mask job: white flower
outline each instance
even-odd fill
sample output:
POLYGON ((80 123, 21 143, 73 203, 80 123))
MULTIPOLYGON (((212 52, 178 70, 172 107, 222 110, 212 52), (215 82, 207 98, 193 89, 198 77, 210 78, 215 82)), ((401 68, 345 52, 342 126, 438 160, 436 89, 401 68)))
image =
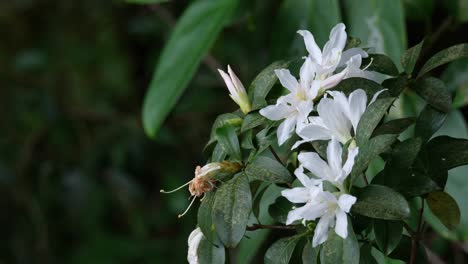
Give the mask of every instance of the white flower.
POLYGON ((343 52, 347 39, 347 35, 345 31, 345 26, 343 23, 339 23, 334 27, 330 33, 329 40, 325 45, 322 52, 318 46, 312 34, 306 30, 299 30, 298 33, 303 36, 306 48, 309 53, 309 58, 311 58, 314 63, 315 70, 317 75, 317 79, 322 80, 322 89, 325 90, 335 86, 344 78, 355 77, 363 77, 362 70, 360 69, 362 58, 368 57, 368 54, 360 48, 352 48, 343 52), (339 73, 335 71, 342 69, 339 73))
POLYGON ((311 59, 307 57, 300 70, 300 78, 298 82, 295 77, 291 75, 290 71, 286 69, 279 69, 274 71, 281 83, 290 93, 277 99, 276 105, 270 105, 260 110, 260 114, 271 120, 284 120, 277 129, 278 143, 280 146, 289 138, 290 138, 295 127, 300 127, 307 122, 307 118, 313 108, 313 100, 317 95, 320 86, 320 82, 312 79, 315 74, 311 59))
MULTIPOLYGON (((322 98, 317 107, 318 116, 309 117, 309 123, 298 130, 298 134, 303 140, 296 142, 293 148, 295 148, 303 143, 318 140, 328 140, 335 136, 340 142, 344 144, 353 138, 356 132, 358 124, 362 115, 365 111, 367 107, 367 96, 364 90, 358 89, 351 93, 348 98, 343 92, 333 91, 326 92, 334 98, 322 98)), ((376 93, 373 97, 369 105, 373 103, 384 89, 376 93)))
POLYGON ((298 155, 298 159, 302 167, 306 168, 321 180, 329 181, 341 191, 345 191, 343 184, 344 181, 351 172, 354 165, 355 159, 358 153, 359 149, 358 147, 348 149, 347 159, 343 166, 342 159, 342 148, 339 142, 333 137, 328 144, 327 151, 327 159, 328 163, 321 159, 317 153, 313 152, 303 152, 298 155))
POLYGON ((224 81, 230 93, 230 96, 236 104, 238 104, 241 110, 245 115, 251 111, 251 105, 245 89, 243 85, 236 75, 228 64, 228 71, 229 75, 223 71, 219 69, 218 70, 224 81))
POLYGON ((322 190, 322 184, 315 185, 313 179, 305 179, 308 177, 304 174, 305 178, 302 179, 298 177, 301 183, 306 183, 305 187, 299 187, 282 191, 282 195, 290 201, 294 203, 305 203, 304 206, 291 210, 288 214, 286 224, 290 224, 297 220, 310 220, 312 221, 320 218, 316 227, 312 243, 313 248, 327 240, 329 229, 334 226, 337 234, 343 238, 346 238, 348 234, 347 229, 348 222, 346 213, 349 213, 351 207, 356 202, 356 198, 352 195, 339 193, 335 194, 322 190))
POLYGON ((188 241, 188 250, 187 259, 189 263, 190 264, 199 264, 198 256, 197 252, 200 242, 203 238, 204 236, 200 229, 201 228, 195 228, 197 229, 193 230, 189 236, 188 241))

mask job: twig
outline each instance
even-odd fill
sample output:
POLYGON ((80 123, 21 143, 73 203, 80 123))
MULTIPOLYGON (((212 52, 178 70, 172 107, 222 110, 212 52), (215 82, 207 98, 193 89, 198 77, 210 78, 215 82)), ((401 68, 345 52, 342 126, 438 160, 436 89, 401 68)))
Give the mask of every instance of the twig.
POLYGON ((247 226, 246 230, 251 231, 253 231, 259 229, 275 229, 288 230, 292 230, 297 228, 295 226, 277 225, 268 225, 254 224, 251 226, 247 226))
POLYGON ((416 260, 417 249, 419 244, 419 239, 421 239, 422 227, 423 220, 424 206, 424 198, 421 198, 421 208, 419 213, 419 217, 416 236, 412 236, 412 244, 410 260, 410 264, 414 264, 416 260))

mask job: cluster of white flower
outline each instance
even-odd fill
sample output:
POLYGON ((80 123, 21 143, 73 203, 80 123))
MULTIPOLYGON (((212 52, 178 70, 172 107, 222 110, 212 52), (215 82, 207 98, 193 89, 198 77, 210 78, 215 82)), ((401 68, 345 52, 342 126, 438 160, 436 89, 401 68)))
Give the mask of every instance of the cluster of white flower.
MULTIPOLYGON (((359 150, 353 138, 356 132, 359 121, 367 106, 368 97, 363 89, 356 89, 348 97, 342 92, 329 90, 337 85, 344 79, 352 77, 370 78, 372 74, 361 68, 362 59, 369 56, 362 48, 351 48, 344 51, 347 38, 344 24, 340 23, 332 29, 329 40, 321 51, 316 43, 312 34, 306 30, 297 31, 303 38, 309 55, 303 58, 304 62, 300 69, 298 80, 286 69, 274 70, 282 86, 290 92, 278 98, 276 104, 268 106, 260 110, 260 114, 271 120, 277 121, 283 120, 277 130, 278 144, 283 145, 295 133, 302 139, 294 143, 292 149, 297 148, 300 144, 317 140, 330 140, 327 149, 327 161, 322 160, 316 152, 303 152, 298 155, 299 166, 295 171, 295 175, 303 186, 281 191, 282 195, 294 204, 305 204, 300 207, 294 207, 288 214, 286 224, 291 224, 297 221, 318 221, 311 245, 315 247, 327 240, 329 230, 334 227, 335 233, 345 239, 348 234, 348 214, 357 198, 349 194, 345 181, 352 171, 359 150), (342 161, 343 147, 348 144, 345 163, 342 161), (318 115, 310 116, 317 101, 316 111, 318 115), (307 175, 304 169, 311 173, 312 177, 307 175)), ((245 115, 251 111, 251 105, 244 87, 230 67, 228 65, 228 73, 219 71, 229 90, 231 98, 237 103, 245 115)), ((188 263, 198 263, 196 249, 203 235, 198 227, 189 237, 188 263)), ((376 93, 369 104, 375 101, 383 90, 376 93)))
MULTIPOLYGON (((337 235, 346 238, 348 234, 348 225, 347 214, 356 201, 355 197, 347 193, 345 181, 352 170, 355 158, 359 151, 353 139, 356 132, 359 121, 367 106, 367 95, 362 89, 357 89, 347 97, 344 93, 336 91, 326 91, 347 78, 368 76, 365 71, 361 69, 362 58, 369 55, 361 48, 354 48, 343 51, 347 38, 344 24, 340 23, 332 29, 329 40, 325 45, 322 52, 316 43, 313 36, 309 31, 301 30, 297 32, 303 36, 306 48, 309 53, 300 70, 300 77, 297 81, 286 68, 274 71, 281 83, 290 93, 279 98, 275 105, 268 106, 260 110, 260 114, 271 120, 284 120, 277 129, 278 142, 280 146, 289 139, 295 131, 302 139, 294 144, 293 149, 303 143, 318 140, 330 140, 327 149, 327 162, 321 159, 316 152, 305 152, 298 154, 299 166, 294 173, 304 187, 295 188, 282 191, 282 195, 294 204, 305 204, 290 211, 286 220, 288 225, 298 220, 307 221, 318 221, 312 242, 313 248, 327 240, 329 228, 334 227, 337 235), (347 159, 343 166, 342 159, 343 149, 341 144, 350 143, 347 154, 347 159), (309 116, 314 108, 314 101, 319 101, 316 109, 319 116, 309 116), (331 183, 330 191, 324 190, 323 181, 331 183), (304 173, 304 168, 313 174, 313 179, 304 173)), ((380 92, 374 96, 370 103, 375 100, 380 92)))

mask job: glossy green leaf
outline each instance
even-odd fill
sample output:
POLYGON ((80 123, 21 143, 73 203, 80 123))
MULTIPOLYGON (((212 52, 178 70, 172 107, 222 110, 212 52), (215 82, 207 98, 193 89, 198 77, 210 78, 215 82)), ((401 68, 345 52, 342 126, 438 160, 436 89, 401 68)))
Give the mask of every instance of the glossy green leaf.
POLYGON ((450 63, 449 65, 442 75, 441 78, 447 86, 450 91, 455 93, 453 100, 453 107, 457 108, 462 107, 468 105, 468 58, 464 58, 450 63))
POLYGON ((415 130, 415 135, 421 137, 425 141, 429 140, 432 136, 443 124, 446 118, 447 114, 438 110, 431 106, 432 105, 427 104, 421 112, 416 121, 415 130))
POLYGON ((444 82, 439 79, 432 77, 428 77, 419 80, 414 84, 414 88, 416 92, 430 104, 435 108, 443 112, 449 112, 451 108, 452 99, 450 93, 444 83, 444 82))
POLYGON ((211 162, 220 162, 225 160, 227 156, 227 151, 223 146, 221 143, 217 143, 214 148, 211 157, 211 162))
POLYGON ((422 76, 432 70, 442 65, 447 63, 464 57, 468 57, 468 44, 464 43, 462 44, 458 44, 443 50, 437 53, 430 58, 423 66, 418 74, 418 78, 422 76))
POLYGON ((245 174, 239 173, 230 180, 221 185, 217 190, 212 212, 214 225, 219 238, 226 247, 235 247, 240 241, 244 235, 252 206, 252 199, 248 180, 245 174))
POLYGON ((206 237, 202 238, 199 245, 197 249, 197 254, 199 263, 225 263, 225 248, 220 244, 222 243, 214 243, 205 238, 206 237))
POLYGON ((424 40, 418 44, 405 51, 401 58, 401 62, 404 68, 405 72, 411 75, 413 72, 420 55, 422 48, 424 44, 424 40))
POLYGON ((217 117, 213 123, 210 134, 210 138, 206 146, 205 145, 205 149, 209 147, 209 145, 215 142, 216 140, 216 131, 217 129, 226 125, 230 125, 236 127, 241 126, 243 121, 243 119, 236 115, 232 113, 225 113, 218 116, 217 117))
POLYGON ((403 223, 400 221, 395 221, 381 220, 375 219, 373 225, 375 237, 378 246, 385 255, 389 254, 395 249, 399 242, 401 238, 403 230, 403 223))
POLYGON ((281 196, 276 199, 274 203, 270 205, 268 211, 271 217, 277 222, 285 224, 286 222, 289 211, 291 210, 293 205, 286 198, 282 196, 281 196))
POLYGON ((419 138, 410 138, 406 140, 395 145, 392 150, 391 159, 389 162, 393 166, 399 168, 407 168, 411 167, 414 161, 418 155, 421 148, 423 141, 419 138))
POLYGON ((197 69, 202 59, 214 43, 225 22, 237 4, 237 0, 221 0, 217 1, 205 0, 199 0, 191 3, 187 10, 185 11, 175 27, 160 56, 154 75, 145 98, 143 109, 143 123, 145 131, 150 137, 155 137, 161 125, 180 97, 197 69))
POLYGON ((368 58, 363 59, 362 65, 366 67, 368 71, 373 71, 381 73, 392 76, 397 76, 399 73, 398 69, 395 65, 391 58, 383 54, 370 54, 368 58))
POLYGON ((240 148, 239 141, 237 135, 233 126, 229 125, 224 125, 226 126, 221 127, 216 130, 216 136, 217 140, 226 151, 228 155, 230 155, 234 160, 238 161, 242 161, 241 153, 240 148))
POLYGON ((215 198, 215 193, 213 192, 209 192, 205 194, 203 199, 198 209, 197 219, 198 225, 206 239, 210 241, 214 241, 216 237, 216 234, 214 229, 214 225, 212 219, 212 209, 214 204, 215 198))
POLYGON ((287 183, 292 182, 293 178, 289 172, 284 166, 274 159, 266 156, 258 156, 254 161, 246 166, 245 172, 248 176, 251 181, 255 179, 273 183, 287 183))
POLYGON ((272 36, 272 53, 274 58, 295 57, 299 58, 306 55, 305 45, 302 37, 297 34, 297 30, 304 29, 311 31, 321 48, 328 39, 329 33, 334 26, 341 21, 339 5, 338 0, 284 0, 279 9, 274 26, 275 32, 272 36), (326 10, 326 12, 319 12, 319 10, 326 10))
POLYGON ((255 193, 253 201, 252 210, 253 215, 258 219, 259 217, 260 209, 263 196, 266 191, 267 191, 270 185, 271 184, 263 182, 265 183, 262 183, 255 193))
POLYGON ((285 61, 276 61, 271 64, 259 73, 252 82, 248 89, 249 100, 250 99, 252 103, 252 110, 260 109, 268 104, 265 99, 273 86, 278 80, 274 70, 283 68, 287 68, 291 62, 285 61))
POLYGON ((433 192, 429 193, 426 199, 429 206, 433 214, 438 217, 438 218, 447 228, 451 229, 455 229, 459 224, 461 215, 460 210, 457 203, 448 193, 442 191, 433 192))
POLYGON ((360 254, 359 244, 357 240, 351 224, 348 224, 348 235, 346 239, 344 239, 337 235, 334 230, 330 230, 328 234, 328 238, 322 245, 320 252, 320 264, 334 264, 338 263, 347 264, 359 264, 360 254))
POLYGON ((428 142, 427 147, 428 151, 432 157, 439 159, 442 163, 445 169, 449 170, 456 167, 468 164, 468 139, 462 139, 454 138, 447 136, 440 136, 434 138, 428 142))
MULTIPOLYGON (((401 238, 400 242, 393 252, 390 255, 390 257, 396 259, 401 260, 407 262, 410 260, 412 247, 412 241, 410 237, 404 234, 401 238)), ((426 252, 422 243, 419 243, 419 245, 417 251, 416 261, 415 264, 424 264, 431 263, 428 260, 426 252)))
POLYGON ((302 253, 302 263, 305 264, 316 264, 318 263, 319 247, 313 248, 311 243, 309 240, 304 247, 302 253))
POLYGON ((295 248, 297 244, 304 235, 297 235, 295 236, 280 239, 270 246, 265 254, 264 259, 264 264, 288 264, 290 260, 295 248))
POLYGON ((256 112, 252 112, 245 116, 241 128, 241 132, 244 132, 248 130, 259 126, 266 122, 268 120, 263 116, 259 114, 261 113, 256 112))
POLYGON ((372 255, 372 246, 369 244, 366 243, 362 245, 360 251, 360 264, 378 264, 374 257, 372 255))
POLYGON ((381 98, 383 99, 378 99, 373 103, 368 106, 366 110, 361 117, 357 127, 356 136, 356 141, 358 146, 362 146, 367 143, 374 130, 387 112, 389 108, 392 104, 396 98, 381 98))
POLYGON ((352 175, 353 180, 362 173, 368 166, 371 161, 376 158, 382 153, 390 149, 390 145, 397 139, 397 135, 388 134, 386 135, 381 135, 371 138, 367 144, 361 147, 360 147, 358 155, 356 158, 355 164, 353 168, 352 175))
POLYGON ((402 118, 391 120, 377 127, 374 131, 372 135, 372 137, 379 135, 388 134, 399 134, 405 131, 410 126, 415 123, 415 118, 411 117, 407 118, 402 118))
POLYGON ((392 189, 385 186, 371 184, 364 188, 364 190, 358 195, 358 199, 352 208, 353 212, 369 217, 387 220, 401 220, 407 218, 411 212, 407 201, 402 195, 392 189))
POLYGON ((350 35, 360 38, 364 46, 375 48, 377 53, 386 54, 392 58, 394 62, 398 62, 402 53, 406 48, 406 34, 403 7, 401 1, 385 0, 364 0, 360 1, 344 1, 344 9, 346 13, 347 23, 350 29, 348 31, 350 35))
POLYGON ((390 78, 383 81, 382 84, 383 87, 387 88, 391 96, 395 97, 399 97, 402 92, 407 88, 409 83, 408 78, 406 75, 401 75, 399 76, 394 78, 390 78))
POLYGON ((351 77, 353 78, 348 78, 343 80, 337 85, 330 90, 340 91, 343 92, 347 96, 358 88, 361 89, 365 91, 368 98, 372 98, 373 95, 377 92, 383 89, 383 87, 376 82, 368 79, 357 77, 351 77))

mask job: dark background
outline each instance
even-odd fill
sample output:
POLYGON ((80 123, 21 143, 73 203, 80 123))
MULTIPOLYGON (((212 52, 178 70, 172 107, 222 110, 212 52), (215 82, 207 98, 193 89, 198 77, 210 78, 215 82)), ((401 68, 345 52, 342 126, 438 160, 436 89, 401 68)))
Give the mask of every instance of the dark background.
MULTIPOLYGON (((0 6, 0 263, 185 263, 187 237, 196 224, 195 209, 180 220, 177 216, 188 204, 186 190, 164 196, 159 193, 160 188, 170 189, 192 179, 195 166, 204 164, 202 149, 208 138, 212 122, 217 115, 236 109, 215 69, 230 63, 242 81, 247 84, 274 59, 270 51, 275 30, 271 24, 282 1, 242 1, 235 18, 223 32, 214 47, 154 140, 150 140, 144 133, 141 122, 141 106, 157 60, 171 29, 190 1, 177 0, 159 5, 131 5, 121 1, 101 0, 62 1, 42 0, 2 0, 0 6)), ((436 0, 430 17, 419 18, 416 11, 407 10, 408 47, 416 44, 428 33, 436 34, 430 42, 430 54, 454 44, 468 41, 467 26, 453 17, 453 11, 436 0)), ((449 262, 464 263, 468 246, 460 242, 446 242, 432 231, 429 241, 438 255, 449 262)), ((461 84, 457 80, 455 89, 468 88, 465 70, 461 84)), ((468 69, 464 60, 458 68, 468 69)), ((446 69, 441 68, 434 75, 441 75, 446 69)), ((465 106, 462 110, 467 115, 468 110, 465 106)))

